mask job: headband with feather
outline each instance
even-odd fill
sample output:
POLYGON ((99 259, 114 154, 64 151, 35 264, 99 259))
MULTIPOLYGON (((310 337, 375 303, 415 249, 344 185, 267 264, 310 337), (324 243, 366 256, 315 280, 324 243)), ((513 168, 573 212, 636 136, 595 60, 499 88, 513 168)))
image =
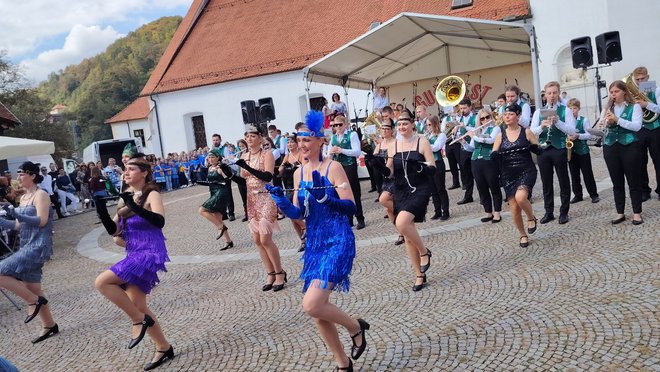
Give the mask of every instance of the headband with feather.
POLYGON ((298 131, 297 134, 299 136, 305 136, 318 137, 322 138, 325 136, 323 127, 325 119, 323 113, 315 110, 309 110, 305 118, 305 128, 309 131, 298 131))

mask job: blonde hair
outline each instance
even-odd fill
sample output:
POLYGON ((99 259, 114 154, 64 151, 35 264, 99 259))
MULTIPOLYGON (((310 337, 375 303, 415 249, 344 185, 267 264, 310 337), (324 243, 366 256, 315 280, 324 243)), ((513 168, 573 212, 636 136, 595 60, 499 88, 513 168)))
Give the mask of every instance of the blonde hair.
POLYGON ((579 100, 575 98, 572 98, 568 101, 567 106, 569 107, 576 106, 574 107, 581 108, 581 104, 579 100))
POLYGON ((636 75, 648 75, 648 71, 646 67, 644 66, 639 66, 633 70, 633 76, 636 75))
POLYGON ((544 87, 544 90, 546 90, 550 87, 554 86, 557 87, 557 90, 560 91, 560 86, 559 82, 555 81, 549 81, 551 82, 546 83, 544 87))
POLYGON ((434 134, 438 134, 440 131, 440 120, 438 116, 436 115, 432 115, 428 117, 427 120, 430 124, 431 130, 434 134))

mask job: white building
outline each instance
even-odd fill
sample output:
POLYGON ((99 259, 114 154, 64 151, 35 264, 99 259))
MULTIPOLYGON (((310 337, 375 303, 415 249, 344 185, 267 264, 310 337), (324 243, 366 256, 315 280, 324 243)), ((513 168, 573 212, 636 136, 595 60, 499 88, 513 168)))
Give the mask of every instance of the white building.
MULTIPOLYGON (((659 53, 651 44, 660 34, 654 23, 660 12, 660 2, 653 0, 635 0, 636 8, 616 0, 585 0, 580 2, 533 0, 452 0, 434 1, 420 0, 403 2, 384 0, 347 1, 295 0, 275 3, 265 0, 230 2, 215 0, 195 0, 137 101, 109 120, 115 138, 143 137, 145 150, 159 155, 193 149, 208 144, 213 133, 220 133, 225 141, 234 142, 244 134, 240 101, 272 97, 276 118, 273 122, 284 132, 291 131, 296 122, 303 120, 307 108, 306 91, 308 87, 312 107, 319 108, 319 96, 328 99, 337 91, 348 104, 349 114, 363 116, 368 100, 367 91, 348 88, 346 92, 340 85, 328 85, 312 81, 307 88, 303 75, 303 69, 382 23, 403 12, 532 23, 537 35, 541 86, 551 80, 558 80, 569 96, 579 98, 591 112, 596 104, 593 71, 588 71, 584 81, 572 67, 569 44, 571 39, 617 30, 621 33, 623 61, 601 70, 602 78, 608 82, 626 76, 635 66, 643 64, 660 76, 659 53)), ((474 71, 469 81, 476 86, 478 76, 484 79, 480 85, 489 88, 489 92, 474 92, 486 105, 503 92, 504 85, 516 82, 533 96, 532 64, 515 61, 496 70, 474 71)), ((412 84, 394 86, 389 95, 392 101, 404 102, 412 109, 412 101, 426 101, 436 79, 418 81, 417 97, 413 97, 412 84)), ((406 48, 410 45, 393 45, 392 48, 406 48)))

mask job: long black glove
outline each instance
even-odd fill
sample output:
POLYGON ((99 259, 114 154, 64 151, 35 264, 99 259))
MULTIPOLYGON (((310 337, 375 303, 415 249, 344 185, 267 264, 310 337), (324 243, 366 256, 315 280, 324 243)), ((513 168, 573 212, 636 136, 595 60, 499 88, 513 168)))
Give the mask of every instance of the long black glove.
POLYGON ((133 194, 128 192, 124 192, 119 195, 125 203, 125 205, 138 215, 154 226, 158 228, 163 228, 165 223, 164 216, 154 212, 148 210, 136 204, 133 198, 133 194))
POLYGON ((117 231, 117 225, 113 219, 110 216, 107 209, 106 200, 98 196, 94 198, 95 202, 96 208, 97 213, 104 227, 109 235, 115 235, 117 231))
POLYGON ((434 176, 436 171, 436 167, 434 166, 430 166, 424 163, 420 163, 417 172, 425 175, 428 177, 432 177, 434 176))
POLYGON ((538 144, 530 144, 529 147, 529 151, 537 155, 540 155, 542 151, 538 144))
POLYGON ((225 175, 226 177, 226 179, 232 179, 234 175, 233 172, 230 167, 226 164, 222 164, 221 163, 220 168, 225 175))
POLYGON ((259 179, 265 182, 270 182, 273 178, 273 174, 270 172, 257 170, 251 167, 247 164, 244 159, 240 159, 235 162, 235 164, 244 169, 259 179))
POLYGON ((385 163, 372 154, 368 153, 365 156, 365 158, 370 165, 376 170, 382 174, 386 177, 389 177, 391 173, 390 169, 386 166, 386 164, 385 163))

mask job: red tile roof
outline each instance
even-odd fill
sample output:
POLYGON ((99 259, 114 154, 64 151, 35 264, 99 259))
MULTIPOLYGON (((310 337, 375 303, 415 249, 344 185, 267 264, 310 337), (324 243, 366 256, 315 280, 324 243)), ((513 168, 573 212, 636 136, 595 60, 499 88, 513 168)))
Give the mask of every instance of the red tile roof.
POLYGON ((141 95, 172 91, 275 73, 301 69, 357 37, 368 31, 370 24, 375 21, 384 22, 402 12, 411 12, 497 20, 511 17, 515 18, 528 17, 530 13, 528 0, 474 0, 474 6, 451 10, 451 0, 287 0, 283 1, 265 0, 195 0, 142 91, 141 95))
POLYGON ((129 105, 121 111, 111 118, 106 120, 105 123, 109 124, 113 123, 124 122, 132 120, 137 120, 147 118, 150 111, 149 98, 147 97, 139 97, 129 105))
POLYGON ((12 113, 0 102, 0 124, 3 128, 14 127, 21 124, 20 120, 12 113))

